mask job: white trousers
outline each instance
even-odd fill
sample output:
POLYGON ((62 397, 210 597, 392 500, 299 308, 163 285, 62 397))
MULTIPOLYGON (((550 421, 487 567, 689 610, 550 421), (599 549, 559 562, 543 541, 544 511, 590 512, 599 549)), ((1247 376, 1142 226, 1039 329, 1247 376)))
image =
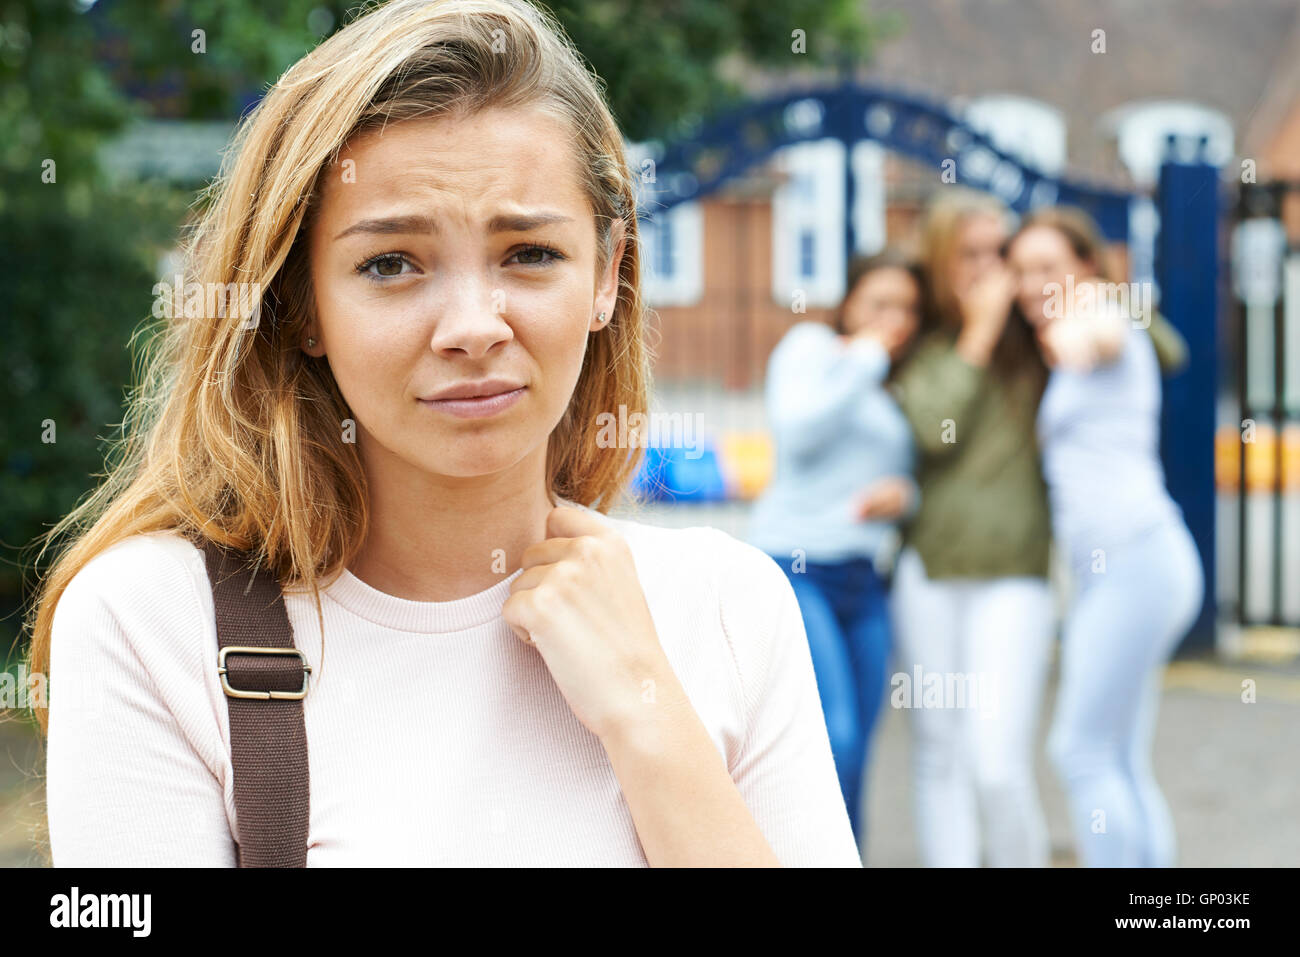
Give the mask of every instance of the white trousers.
POLYGON ((928 578, 918 554, 906 547, 899 556, 892 592, 896 669, 891 684, 891 705, 908 708, 914 741, 914 800, 921 863, 926 866, 979 866, 982 858, 989 866, 1045 867, 1049 860, 1049 838, 1033 772, 1036 731, 1052 645, 1054 618, 1053 597, 1048 580, 1031 577, 936 580, 928 578), (977 702, 948 692, 962 685, 979 693, 977 702))
POLYGON ((1077 597, 1066 618, 1057 708, 1048 741, 1048 753, 1066 789, 1081 864, 1093 867, 1173 867, 1177 843, 1172 817, 1151 768, 1152 741, 1165 664, 1198 615, 1203 602, 1204 578, 1196 545, 1184 523, 1170 522, 1108 552, 1104 571, 1080 570, 1077 597))

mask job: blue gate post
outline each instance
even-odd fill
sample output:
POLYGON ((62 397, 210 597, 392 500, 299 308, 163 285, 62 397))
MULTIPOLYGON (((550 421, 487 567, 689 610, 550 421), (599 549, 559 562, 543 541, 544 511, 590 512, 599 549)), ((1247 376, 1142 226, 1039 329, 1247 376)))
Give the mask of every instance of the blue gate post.
POLYGON ((1220 196, 1219 169, 1204 161, 1205 136, 1200 138, 1196 156, 1188 162, 1177 159, 1174 137, 1169 136, 1167 157, 1161 168, 1157 198, 1160 223, 1156 254, 1156 270, 1160 291, 1160 311, 1182 334, 1188 342, 1189 366, 1165 382, 1162 421, 1162 456, 1169 490, 1181 509, 1199 550, 1206 577, 1205 604, 1197 621, 1181 647, 1182 651, 1212 651, 1215 640, 1215 500, 1214 447, 1216 416, 1220 255, 1219 250, 1220 196))
MULTIPOLYGON (((862 122, 860 105, 850 93, 842 92, 828 99, 827 132, 839 140, 844 149, 844 264, 846 272, 857 252, 857 239, 854 218, 856 183, 853 166, 853 148, 861 136, 862 122)), ((846 287, 843 294, 850 292, 846 287)))

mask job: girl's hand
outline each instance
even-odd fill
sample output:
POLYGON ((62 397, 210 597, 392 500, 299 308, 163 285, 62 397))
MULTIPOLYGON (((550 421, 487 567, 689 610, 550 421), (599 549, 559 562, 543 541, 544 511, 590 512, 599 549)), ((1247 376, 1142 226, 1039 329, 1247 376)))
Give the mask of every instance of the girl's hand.
POLYGON ((891 476, 875 482, 860 495, 854 506, 854 517, 860 521, 875 520, 892 520, 902 515, 910 505, 912 493, 912 485, 907 479, 899 476, 891 476))
POLYGON ((1000 265, 988 271, 976 281, 960 302, 963 323, 958 345, 959 352, 975 365, 986 365, 1006 325, 1015 293, 1015 280, 1011 271, 1004 266, 1000 265))
POLYGON ((913 328, 906 322, 884 320, 870 323, 850 336, 843 337, 846 345, 855 341, 875 341, 892 360, 896 360, 912 337, 913 328))
POLYGON ((516 636, 537 649, 576 717, 604 743, 633 729, 638 723, 663 716, 666 706, 686 699, 660 643, 626 540, 595 516, 570 506, 556 506, 547 517, 547 539, 529 546, 523 553, 522 572, 513 582, 501 614, 516 636))
POLYGON ((1112 361, 1117 358, 1122 350, 1126 336, 1127 326, 1132 320, 1117 303, 1107 295, 1108 285, 1097 276, 1076 282, 1076 305, 1070 317, 1086 322, 1086 330, 1093 349, 1090 366, 1112 361), (1090 295, 1084 296, 1079 292, 1086 284, 1090 295))
POLYGON ((1040 330, 1039 339, 1045 362, 1050 366, 1077 372, 1084 372, 1094 367, 1099 359, 1089 320, 1072 315, 1053 320, 1040 330))

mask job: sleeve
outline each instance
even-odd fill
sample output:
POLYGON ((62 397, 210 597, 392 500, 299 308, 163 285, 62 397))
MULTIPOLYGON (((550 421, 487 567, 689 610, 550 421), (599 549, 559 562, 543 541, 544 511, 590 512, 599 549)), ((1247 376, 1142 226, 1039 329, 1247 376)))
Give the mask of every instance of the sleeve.
POLYGON ((832 331, 818 323, 802 322, 793 327, 774 351, 769 364, 766 388, 767 413, 777 443, 791 449, 797 456, 843 436, 843 419, 855 401, 868 389, 880 386, 889 370, 889 356, 881 345, 869 340, 854 340, 847 345, 841 344, 832 331))
POLYGON ((905 523, 915 518, 920 508, 921 490, 913 475, 909 473, 903 476, 909 486, 910 494, 908 503, 902 514, 896 520, 901 523, 905 523))
POLYGON ((898 373, 895 380, 895 397, 911 426, 918 448, 923 454, 932 456, 948 454, 959 446, 959 442, 945 441, 948 420, 953 421, 960 437, 962 423, 971 409, 985 376, 984 370, 969 363, 956 351, 955 344, 933 340, 921 347, 898 373))
POLYGON ((729 564, 720 603, 723 628, 736 663, 746 722, 744 741, 729 770, 744 801, 781 863, 788 867, 862 867, 861 859, 837 776, 803 622, 792 587, 776 562, 753 546, 728 538, 739 552, 729 564))
POLYGON ((173 557, 151 551, 147 560, 129 548, 101 553, 76 574, 58 601, 52 625, 46 777, 46 797, 52 860, 55 867, 235 866, 235 854, 222 785, 213 769, 222 742, 203 680, 204 621, 190 570, 173 557))
POLYGON ((1184 368, 1188 361, 1188 346, 1185 339, 1172 324, 1167 321, 1160 313, 1152 311, 1146 329, 1151 338, 1162 374, 1166 376, 1175 374, 1184 368))

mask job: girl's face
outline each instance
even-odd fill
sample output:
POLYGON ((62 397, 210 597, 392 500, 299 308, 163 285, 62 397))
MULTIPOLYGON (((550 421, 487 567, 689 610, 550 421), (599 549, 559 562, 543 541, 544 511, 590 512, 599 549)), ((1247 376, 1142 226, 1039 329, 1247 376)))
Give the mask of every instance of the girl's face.
POLYGON ((991 270, 999 266, 1001 258, 1000 250, 1007 237, 1006 228, 1002 217, 989 213, 979 213, 966 217, 960 228, 949 264, 949 281, 954 294, 959 298, 964 298, 976 281, 991 270))
POLYGON ((1008 251, 1008 263, 1016 279, 1016 300, 1027 321, 1034 326, 1041 326, 1050 321, 1045 308, 1054 291, 1063 296, 1067 276, 1074 276, 1077 281, 1086 278, 1092 271, 1090 264, 1081 261, 1064 235, 1048 225, 1030 226, 1014 238, 1008 251))
POLYGON ((895 357, 912 337, 920 324, 920 291, 912 274, 904 268, 889 266, 872 270, 856 283, 844 307, 844 332, 851 336, 864 331, 879 335, 885 341, 895 345, 889 350, 895 357))
POLYGON ((547 439, 563 415, 579 378, 589 333, 613 317, 622 247, 622 225, 616 223, 611 260, 598 276, 595 221, 572 150, 560 147, 573 139, 562 122, 538 110, 492 108, 468 116, 412 119, 354 138, 325 176, 317 217, 310 234, 310 261, 317 317, 309 354, 327 357, 338 386, 356 418, 357 439, 366 467, 398 461, 423 473, 455 480, 502 473, 529 457, 544 464, 547 439))

